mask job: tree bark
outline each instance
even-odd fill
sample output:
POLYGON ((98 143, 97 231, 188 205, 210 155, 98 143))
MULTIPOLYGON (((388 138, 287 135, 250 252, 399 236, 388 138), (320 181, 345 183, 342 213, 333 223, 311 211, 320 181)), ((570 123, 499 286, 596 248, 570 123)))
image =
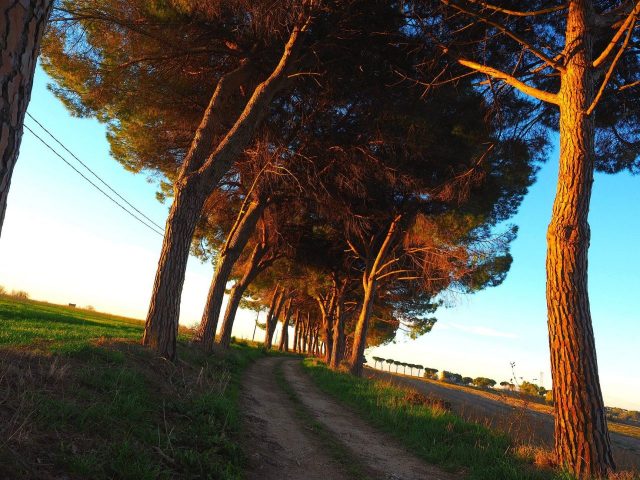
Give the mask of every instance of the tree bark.
POLYGON ((244 274, 233 286, 229 296, 229 300, 226 308, 221 329, 219 342, 222 347, 229 348, 235 317, 241 300, 247 287, 251 284, 258 274, 262 272, 267 265, 261 264, 261 260, 266 252, 266 246, 260 243, 255 246, 251 256, 245 268, 244 274))
POLYGON ((293 352, 299 352, 298 346, 300 329, 300 314, 299 309, 297 312, 296 310, 296 315, 294 323, 294 329, 293 348, 293 352))
POLYGON ((328 366, 330 363, 330 356, 332 352, 332 344, 333 340, 332 336, 333 332, 333 325, 335 305, 336 293, 335 289, 333 289, 330 295, 324 298, 320 296, 316 297, 322 317, 322 337, 324 345, 327 347, 324 353, 324 361, 328 366))
POLYGON ((276 283, 273 293, 266 319, 265 320, 265 337, 263 341, 263 345, 266 349, 267 345, 267 340, 269 335, 269 331, 271 323, 271 320, 275 313, 280 301, 281 296, 283 293, 280 289, 280 285, 276 283))
POLYGON ((592 117, 585 114, 594 99, 594 81, 592 68, 592 41, 589 29, 592 14, 590 2, 573 0, 569 5, 566 34, 567 56, 566 72, 562 76, 560 95, 560 159, 557 191, 547 235, 547 303, 555 418, 555 451, 558 459, 579 478, 601 477, 614 469, 614 465, 599 379, 596 352, 587 287, 588 255, 590 236, 588 217, 594 170, 594 127, 592 117))
POLYGON ((282 328, 278 350, 281 351, 288 351, 288 326, 290 321, 291 315, 291 300, 289 300, 288 307, 285 312, 283 316, 282 324, 282 328))
POLYGON ((195 340, 200 342, 206 351, 211 351, 214 345, 216 330, 226 287, 234 266, 255 230, 259 219, 265 207, 266 201, 260 197, 249 202, 244 211, 239 212, 237 226, 231 231, 219 256, 215 271, 209 291, 201 322, 195 334, 195 340))
POLYGON ((23 124, 31 93, 35 68, 42 38, 52 6, 52 0, 3 0, 0 6, 0 207, 0 236, 5 215, 12 174, 18 158, 23 131, 23 124))
POLYGON ((344 325, 345 321, 344 316, 344 310, 341 299, 337 301, 336 313, 334 321, 333 340, 333 350, 331 354, 329 367, 335 370, 339 368, 343 358, 345 342, 344 325))
POLYGON ((363 285, 364 295, 361 309, 354 334, 349 365, 350 372, 357 376, 361 376, 363 371, 364 351, 366 347, 366 340, 369 321, 374 303, 377 285, 377 277, 384 268, 384 263, 392 248, 394 241, 399 230, 401 215, 397 215, 390 223, 384 238, 375 257, 363 274, 363 285))
POLYGON ((350 363, 350 370, 353 375, 361 376, 363 371, 363 358, 366 345, 366 340, 369 321, 374 301, 377 285, 375 279, 370 279, 364 283, 364 295, 360 313, 354 334, 350 363))
POLYGON ((310 344, 310 351, 311 355, 316 356, 317 356, 317 352, 318 338, 317 332, 314 330, 311 331, 310 344))
POLYGON ((143 345, 150 347, 163 357, 174 360, 176 356, 176 342, 180 305, 180 294, 182 290, 191 242, 195 228, 208 192, 197 188, 197 182, 176 182, 174 200, 167 221, 161 256, 159 262, 154 284, 152 296, 142 341, 143 345))
POLYGON ((264 341, 264 348, 268 350, 272 348, 273 341, 273 337, 279 316, 286 301, 287 301, 286 296, 284 290, 280 294, 273 313, 267 320, 266 325, 266 333, 264 341))
POLYGON ((294 60, 303 29, 295 27, 291 34, 278 64, 266 80, 257 85, 236 121, 209 155, 210 146, 215 137, 214 126, 219 119, 217 114, 225 100, 220 82, 213 95, 197 131, 176 183, 176 196, 167 223, 163 245, 146 322, 143 344, 148 345, 161 355, 173 360, 175 356, 175 341, 177 334, 179 307, 188 256, 197 219, 201 212, 204 200, 217 186, 219 181, 250 142, 274 97, 283 87, 287 81, 287 71, 294 60), (198 195, 193 199, 184 199, 184 192, 197 191, 198 195), (195 218, 191 223, 194 207, 198 207, 195 218), (173 332, 163 332, 167 328, 172 328, 173 332), (186 223, 181 225, 183 219, 186 223))
POLYGON ((305 318, 303 325, 302 346, 302 353, 306 354, 309 352, 310 338, 309 331, 310 333, 310 314, 307 312, 306 320, 305 318))

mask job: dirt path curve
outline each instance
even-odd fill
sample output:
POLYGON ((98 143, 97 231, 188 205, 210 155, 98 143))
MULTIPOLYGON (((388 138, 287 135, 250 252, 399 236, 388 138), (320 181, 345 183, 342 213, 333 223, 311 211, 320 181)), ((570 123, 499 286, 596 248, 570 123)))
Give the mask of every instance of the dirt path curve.
POLYGON ((322 446, 304 426, 296 416, 291 401, 276 382, 274 368, 283 358, 268 357, 259 360, 249 367, 244 377, 241 393, 241 410, 244 415, 244 433, 243 444, 248 455, 249 461, 246 478, 250 480, 348 480, 348 476, 342 472, 341 466, 322 450, 322 446))
MULTIPOLYGON (((453 480, 457 478, 423 462, 409 453, 386 435, 379 432, 367 424, 346 408, 320 391, 304 373, 297 359, 269 358, 257 362, 246 381, 252 383, 259 381, 264 386, 273 382, 273 368, 281 362, 285 378, 311 415, 319 422, 341 443, 349 448, 351 452, 370 472, 372 478, 383 480, 453 480)), ((282 401, 282 391, 265 392, 263 387, 259 387, 263 405, 253 404, 259 408, 251 414, 262 422, 267 421, 267 430, 272 431, 279 437, 279 445, 289 445, 292 450, 301 451, 302 455, 297 454, 292 456, 310 462, 301 468, 289 470, 286 475, 278 468, 278 479, 301 479, 314 478, 318 472, 324 480, 344 478, 345 473, 339 474, 329 470, 336 465, 326 458, 321 451, 315 451, 310 458, 304 454, 313 442, 306 435, 299 433, 299 424, 287 408, 287 402, 282 401), (270 411, 274 422, 265 418, 262 412, 270 411), (283 421, 288 424, 283 430, 283 421)), ((279 447, 278 452, 286 452, 287 448, 279 447)), ((247 385, 247 391, 256 389, 247 385)), ((270 478, 261 473, 260 478, 270 478)), ((285 465, 291 461, 284 458, 285 465)))

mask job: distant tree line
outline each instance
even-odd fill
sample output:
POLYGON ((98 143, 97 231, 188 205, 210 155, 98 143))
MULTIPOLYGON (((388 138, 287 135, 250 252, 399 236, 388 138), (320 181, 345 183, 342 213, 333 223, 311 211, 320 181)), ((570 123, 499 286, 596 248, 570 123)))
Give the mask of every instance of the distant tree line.
POLYGON ((607 419, 615 421, 640 426, 640 411, 630 410, 614 407, 606 407, 607 415, 607 419))
POLYGON ((423 365, 407 363, 391 359, 387 359, 377 356, 371 357, 374 361, 374 366, 375 368, 379 362, 381 367, 383 367, 385 362, 388 366, 388 371, 392 371, 391 370, 392 365, 395 366, 395 371, 397 374, 399 369, 401 366, 403 370, 402 374, 407 374, 406 369, 409 368, 409 375, 413 375, 415 370, 417 376, 420 376, 420 372, 424 369, 423 365))
MULTIPOLYGON (((426 378, 443 381, 449 383, 466 386, 474 386, 480 388, 494 388, 497 384, 496 380, 489 378, 480 376, 475 378, 464 376, 457 373, 444 370, 438 375, 439 370, 420 365, 403 362, 392 359, 387 359, 377 356, 373 356, 374 368, 377 368, 379 363, 380 368, 384 370, 385 363, 387 366, 387 371, 391 372, 393 367, 395 367, 394 372, 406 374, 406 369, 409 368, 409 374, 412 375, 415 368, 417 375, 426 378), (424 371, 423 376, 419 373, 424 371)), ((511 382, 503 381, 498 384, 504 389, 519 392, 522 394, 534 397, 539 397, 545 399, 548 403, 552 403, 552 397, 547 389, 532 382, 524 381, 517 385, 511 382)), ((619 415, 624 418, 634 419, 637 412, 627 411, 620 409, 608 409, 608 412, 613 410, 620 411, 619 415)))

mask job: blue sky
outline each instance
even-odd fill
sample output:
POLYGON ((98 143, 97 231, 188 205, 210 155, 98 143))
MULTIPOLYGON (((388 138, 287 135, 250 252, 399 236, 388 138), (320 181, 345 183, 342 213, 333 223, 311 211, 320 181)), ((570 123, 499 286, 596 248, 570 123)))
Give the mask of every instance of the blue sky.
MULTIPOLYGON (((53 302, 95 306, 99 310, 136 317, 145 317, 162 239, 114 206, 25 130, 19 160, 14 173, 6 218, 0 241, 0 284, 9 289, 26 289, 32 297, 53 302)), ((543 378, 548 389, 551 383, 547 338, 545 292, 545 234, 555 190, 558 151, 553 151, 513 222, 521 228, 512 248, 514 263, 504 284, 471 296, 455 297, 455 305, 436 313, 439 320, 432 332, 416 340, 400 337, 395 342, 366 353, 461 373, 466 376, 487 376, 500 381, 511 378, 510 362, 515 362, 517 376, 527 380, 543 378)), ((596 175, 590 218, 592 233, 589 270, 590 295, 603 392, 608 405, 640 409, 640 383, 636 369, 640 362, 640 314, 636 301, 640 287, 640 254, 636 246, 640 235, 640 216, 636 213, 640 200, 640 178, 622 174, 610 176, 596 175)), ((156 186, 142 175, 132 175, 109 156, 104 127, 94 120, 70 118, 63 106, 46 90, 47 76, 37 69, 29 112, 51 130, 61 141, 124 196, 157 223, 163 225, 169 208, 155 200, 156 186)), ((200 319, 213 267, 190 258, 182 301, 181 323, 191 325, 200 319)), ((234 335, 250 337, 253 331, 253 315, 242 311, 234 335)))

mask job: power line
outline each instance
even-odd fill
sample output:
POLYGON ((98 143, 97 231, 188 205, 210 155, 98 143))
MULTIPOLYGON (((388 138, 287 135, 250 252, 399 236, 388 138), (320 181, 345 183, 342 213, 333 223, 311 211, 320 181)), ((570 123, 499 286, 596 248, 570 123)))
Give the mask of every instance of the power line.
MULTIPOLYGON (((27 124, 23 124, 26 129, 43 144, 71 168, 101 193, 128 214, 158 235, 163 236, 163 233, 159 231, 154 227, 155 223, 149 224, 129 210, 106 192, 74 166, 53 147, 31 129, 27 124)), ((102 183, 106 183, 100 179, 102 183)))
POLYGON ((154 226, 163 231, 164 227, 156 223, 133 205, 115 190, 93 171, 87 164, 82 161, 59 140, 45 127, 32 115, 28 112, 25 113, 45 132, 59 145, 77 161, 95 177, 100 182, 119 198, 154 226))

